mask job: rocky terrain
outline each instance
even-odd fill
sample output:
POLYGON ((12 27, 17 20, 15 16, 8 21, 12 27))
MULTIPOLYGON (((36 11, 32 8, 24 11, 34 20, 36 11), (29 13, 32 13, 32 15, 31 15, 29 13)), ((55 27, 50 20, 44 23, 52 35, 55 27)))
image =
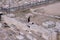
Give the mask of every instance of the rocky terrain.
POLYGON ((0 40, 60 40, 60 15, 59 17, 60 13, 60 1, 56 0, 0 0, 0 40), (31 4, 29 5, 24 5, 26 4, 31 4), (21 8, 22 6, 22 10, 21 8))

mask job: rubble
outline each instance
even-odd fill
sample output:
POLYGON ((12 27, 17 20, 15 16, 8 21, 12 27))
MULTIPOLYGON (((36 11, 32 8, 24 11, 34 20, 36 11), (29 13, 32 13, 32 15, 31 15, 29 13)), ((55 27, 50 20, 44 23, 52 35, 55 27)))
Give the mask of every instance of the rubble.
POLYGON ((43 26, 47 28, 52 28, 56 26, 56 23, 52 21, 46 21, 42 23, 43 26))
POLYGON ((11 13, 12 14, 7 14, 7 16, 12 18, 16 16, 15 15, 11 13))
POLYGON ((58 3, 58 0, 1 0, 3 1, 0 0, 1 1, 0 4, 0 15, 1 13, 0 17, 1 21, 0 22, 0 40, 60 40, 60 19, 59 21, 60 17, 59 15, 60 11, 59 13, 60 6, 59 3, 60 5, 60 0, 58 3), (29 12, 26 12, 27 11, 29 12))
POLYGON ((21 35, 17 36, 16 37, 20 40, 25 38, 21 35))

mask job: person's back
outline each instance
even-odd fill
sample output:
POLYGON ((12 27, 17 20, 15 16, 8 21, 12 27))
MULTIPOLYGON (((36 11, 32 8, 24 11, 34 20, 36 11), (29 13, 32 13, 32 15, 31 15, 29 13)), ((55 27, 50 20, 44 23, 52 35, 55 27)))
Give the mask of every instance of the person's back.
POLYGON ((28 22, 30 22, 30 17, 28 17, 28 22))

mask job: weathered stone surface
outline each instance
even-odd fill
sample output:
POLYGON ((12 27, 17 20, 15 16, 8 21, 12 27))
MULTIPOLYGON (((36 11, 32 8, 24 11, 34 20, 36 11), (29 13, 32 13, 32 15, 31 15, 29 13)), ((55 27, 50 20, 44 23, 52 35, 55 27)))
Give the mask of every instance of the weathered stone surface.
POLYGON ((1 8, 0 9, 3 9, 0 11, 2 11, 4 15, 2 15, 2 21, 0 21, 0 40, 60 40, 60 20, 58 19, 57 18, 57 17, 60 18, 59 15, 58 17, 59 14, 59 10, 57 11, 57 8, 58 10, 60 6, 59 5, 60 2, 56 2, 56 0, 0 0, 1 1, 3 2, 0 2, 0 6, 1 8), (22 9, 26 9, 27 7, 28 10, 19 11, 22 9), (39 5, 43 6, 45 7, 40 7, 39 5), (29 8, 32 7, 33 7, 34 5, 34 8, 29 8), (31 20, 28 22, 26 21, 31 20), (55 13, 56 11, 56 14, 53 14, 55 13), (57 16, 57 14, 57 12, 58 14, 57 16), (57 3, 54 3, 55 2, 57 3), (53 4, 50 4, 51 3, 53 4), (35 7, 36 6, 38 7, 35 7))
POLYGON ((56 23, 52 21, 46 21, 42 23, 43 26, 47 28, 52 28, 56 26, 56 23))

